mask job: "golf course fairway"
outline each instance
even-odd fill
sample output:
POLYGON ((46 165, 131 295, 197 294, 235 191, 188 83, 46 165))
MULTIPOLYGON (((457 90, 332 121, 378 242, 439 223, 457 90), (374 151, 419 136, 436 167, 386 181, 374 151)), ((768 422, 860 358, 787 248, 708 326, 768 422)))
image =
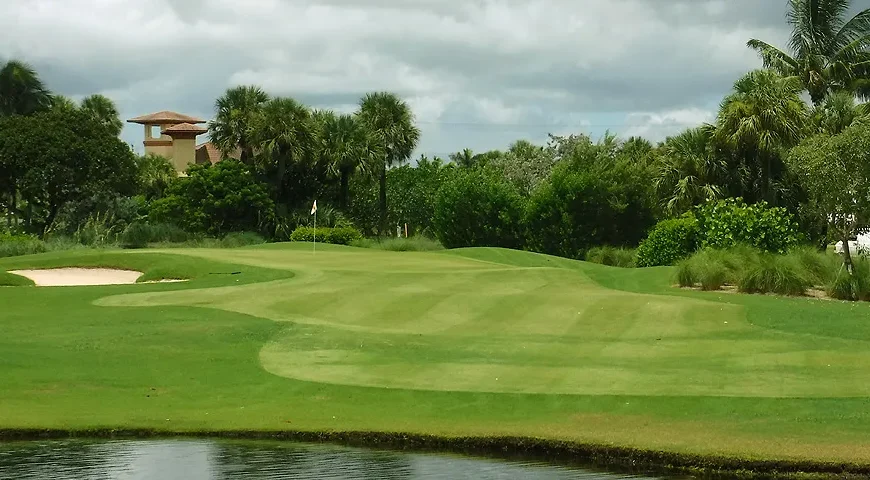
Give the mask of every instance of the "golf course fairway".
POLYGON ((673 288, 671 268, 619 269, 531 253, 496 249, 465 249, 428 253, 392 252, 323 245, 274 244, 236 249, 184 249, 136 251, 76 251, 0 259, 0 286, 0 303, 0 431, 50 429, 83 432, 105 429, 148 429, 168 432, 241 431, 393 432, 450 437, 523 437, 711 457, 858 465, 870 465, 870 309, 869 305, 811 299, 696 292, 673 288), (55 267, 104 267, 145 272, 141 280, 184 279, 188 282, 79 287, 35 287, 5 271, 55 267))

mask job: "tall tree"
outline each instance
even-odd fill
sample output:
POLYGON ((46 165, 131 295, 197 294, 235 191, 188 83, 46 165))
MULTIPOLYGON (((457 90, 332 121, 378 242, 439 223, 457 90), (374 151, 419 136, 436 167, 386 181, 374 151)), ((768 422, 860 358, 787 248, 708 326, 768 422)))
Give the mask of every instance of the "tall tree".
POLYGON ((755 70, 735 82, 734 93, 725 98, 720 108, 716 133, 716 139, 731 149, 738 159, 740 171, 745 172, 743 177, 756 180, 748 192, 743 192, 749 202, 763 199, 775 205, 779 204, 775 188, 784 171, 783 166, 782 152, 800 142, 808 130, 808 107, 800 97, 801 85, 795 78, 785 78, 770 70, 755 70))
POLYGON ((16 184, 23 200, 29 205, 24 218, 41 234, 50 228, 59 212, 66 204, 100 193, 132 194, 135 183, 136 166, 133 152, 130 147, 84 112, 58 109, 51 109, 29 116, 13 116, 0 118, 0 171, 4 170, 2 164, 12 159, 10 173, 14 175, 12 182, 16 184))
POLYGON ((376 135, 384 149, 382 160, 377 167, 379 175, 380 234, 388 232, 387 219, 387 196, 386 173, 387 168, 393 165, 402 163, 408 160, 416 147, 421 133, 414 123, 414 117, 408 104, 394 94, 385 92, 369 93, 362 99, 358 116, 371 132, 376 135))
POLYGON ((321 129, 320 155, 326 163, 332 175, 337 176, 340 180, 339 203, 340 207, 346 210, 349 205, 349 184, 351 176, 358 172, 368 174, 373 170, 377 171, 376 166, 377 161, 383 156, 383 150, 376 137, 358 120, 354 116, 345 114, 338 115, 329 112, 320 114, 322 124, 321 129))
POLYGON ((862 220, 866 224, 870 209, 870 123, 866 121, 856 123, 834 136, 822 134, 807 139, 789 153, 789 162, 809 192, 812 204, 820 217, 829 222, 838 239, 843 241, 844 249, 844 263, 850 273, 852 272, 852 260, 848 244, 862 220))
POLYGON ((120 135, 123 125, 116 106, 114 102, 107 97, 100 94, 95 94, 84 98, 81 103, 81 110, 105 126, 115 135, 120 135))
POLYGON ((52 98, 50 93, 31 66, 18 60, 10 60, 0 68, 0 116, 11 115, 29 115, 50 107, 52 98))
POLYGON ((790 0, 787 16, 792 32, 788 47, 789 53, 758 39, 749 39, 748 46, 758 52, 767 68, 771 68, 784 76, 797 78, 809 93, 814 104, 819 105, 831 92, 843 90, 865 96, 870 95, 870 53, 867 48, 870 43, 870 8, 863 10, 847 21, 846 17, 851 2, 847 0, 790 0))
POLYGON ((269 101, 269 95, 256 86, 239 86, 227 90, 224 95, 215 101, 216 117, 209 125, 211 142, 226 156, 239 149, 241 150, 241 161, 250 166, 254 159, 254 127, 262 113, 264 105, 269 101))
POLYGON ((288 165, 311 158, 311 153, 316 147, 317 127, 312 120, 310 109, 291 98, 282 98, 278 97, 266 102, 263 106, 262 114, 255 117, 250 139, 253 145, 261 152, 265 170, 274 172, 273 181, 274 193, 277 201, 283 198, 284 182, 288 165))

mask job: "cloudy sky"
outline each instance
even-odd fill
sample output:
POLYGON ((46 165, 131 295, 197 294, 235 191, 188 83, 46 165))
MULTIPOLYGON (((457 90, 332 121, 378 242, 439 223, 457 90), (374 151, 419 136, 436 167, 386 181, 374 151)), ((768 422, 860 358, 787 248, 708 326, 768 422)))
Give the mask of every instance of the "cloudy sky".
MULTIPOLYGON (((561 134, 581 132, 599 136, 608 130, 624 135, 644 135, 653 141, 712 118, 719 101, 741 74, 761 64, 744 42, 755 36, 783 46, 789 33, 784 16, 787 0, 2 0, 0 61, 15 57, 33 64, 52 90, 75 98, 101 92, 116 101, 124 119, 166 109, 210 119, 215 98, 230 86, 255 83, 274 95, 290 95, 311 106, 352 112, 363 93, 382 89, 398 93, 411 104, 423 133, 419 153, 443 156, 466 147, 479 151, 504 147, 519 137, 542 143, 548 132, 561 134)), ((141 149, 142 127, 129 124, 123 138, 141 149)))

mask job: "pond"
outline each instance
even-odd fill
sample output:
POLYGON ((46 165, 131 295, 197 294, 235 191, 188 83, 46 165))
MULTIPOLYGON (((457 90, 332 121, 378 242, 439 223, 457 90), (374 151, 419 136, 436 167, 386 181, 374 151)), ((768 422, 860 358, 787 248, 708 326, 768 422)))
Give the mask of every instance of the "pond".
POLYGON ((264 442, 174 439, 170 440, 58 441, 36 441, 0 443, 0 479, 107 480, 111 479, 140 480, 152 479, 169 480, 177 479, 194 480, 349 479, 407 480, 418 479, 557 479, 611 480, 632 478, 641 479, 654 477, 631 476, 537 462, 492 459, 446 454, 413 453, 343 447, 334 445, 264 442))

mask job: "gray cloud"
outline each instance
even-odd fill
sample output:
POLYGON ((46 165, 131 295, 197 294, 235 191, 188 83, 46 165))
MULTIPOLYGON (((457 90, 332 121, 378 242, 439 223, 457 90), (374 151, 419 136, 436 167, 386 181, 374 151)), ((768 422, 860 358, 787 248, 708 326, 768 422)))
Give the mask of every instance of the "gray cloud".
MULTIPOLYGON (((710 116, 738 76, 761 64, 744 43, 753 36, 784 45, 789 31, 784 19, 786 0, 352 0, 42 0, 4 0, 0 57, 19 57, 35 65, 52 90, 75 97, 98 92, 114 98, 125 117, 166 109, 210 117, 215 98, 231 85, 254 83, 277 95, 291 95, 312 106, 352 110, 365 91, 392 90, 404 96, 414 108, 423 131, 420 151, 443 154, 463 148, 503 148, 516 138, 545 139, 547 131, 601 133, 606 129, 658 139, 710 116)), ((142 134, 138 128, 125 130, 124 138, 138 145, 142 134)))

